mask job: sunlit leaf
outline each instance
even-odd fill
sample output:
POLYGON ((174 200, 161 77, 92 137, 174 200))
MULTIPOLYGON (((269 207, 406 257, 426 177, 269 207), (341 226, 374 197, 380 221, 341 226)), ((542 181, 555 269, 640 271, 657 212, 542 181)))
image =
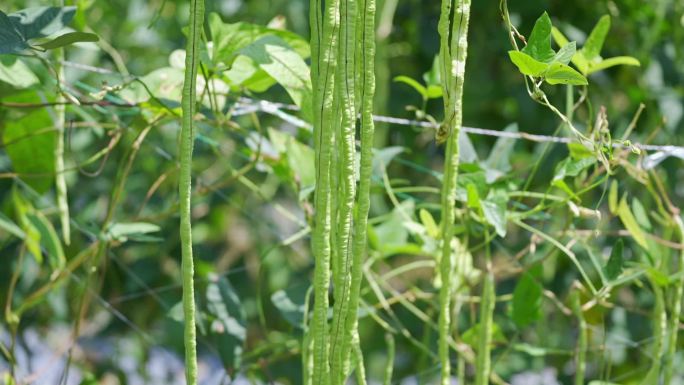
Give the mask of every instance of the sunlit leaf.
POLYGON ((567 65, 558 62, 554 62, 549 67, 544 74, 544 78, 546 82, 553 85, 557 84, 580 85, 587 85, 588 83, 587 79, 581 74, 567 65))
POLYGON ((417 81, 407 76, 400 75, 402 76, 397 76, 393 79, 395 82, 404 83, 412 88, 421 95, 424 99, 428 99, 428 91, 426 87, 421 84, 417 81))
POLYGON ((538 61, 546 63, 550 62, 554 58, 555 53, 551 47, 551 36, 552 24, 548 14, 545 11, 536 22, 530 36, 527 40, 527 45, 522 50, 523 53, 527 54, 538 61))
POLYGON ((549 65, 546 63, 537 60, 531 56, 523 52, 512 50, 508 52, 511 60, 516 66, 522 74, 530 76, 538 77, 542 76, 544 72, 548 69, 549 65))
POLYGON ((609 15, 604 15, 599 20, 594 28, 591 32, 584 44, 582 50, 584 57, 590 62, 599 57, 601 51, 606 37, 610 29, 611 20, 609 15))
POLYGON ((27 214, 28 219, 40 234, 40 242, 47 254, 50 265, 55 270, 63 268, 66 263, 66 258, 58 235, 54 228, 45 215, 37 211, 27 214))
POLYGON ((619 56, 606 59, 600 61, 595 63, 591 63, 589 67, 589 73, 595 72, 615 66, 622 65, 636 66, 640 66, 640 62, 635 58, 628 56, 619 56))
POLYGON ((17 57, 13 56, 0 56, 0 81, 7 83, 16 88, 27 88, 39 83, 39 79, 23 61, 17 57))
POLYGON ((620 219, 625 227, 629 232, 638 244, 645 249, 648 249, 648 245, 643 231, 636 220, 627 202, 626 196, 623 196, 619 204, 617 212, 620 219))

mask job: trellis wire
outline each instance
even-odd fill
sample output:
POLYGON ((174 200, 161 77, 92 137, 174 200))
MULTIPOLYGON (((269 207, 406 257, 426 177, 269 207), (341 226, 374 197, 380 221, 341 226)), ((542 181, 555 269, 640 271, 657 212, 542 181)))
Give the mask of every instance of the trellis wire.
MULTIPOLYGON (((312 125, 284 111, 299 111, 299 106, 256 99, 241 97, 231 116, 238 116, 256 112, 263 112, 277 117, 299 128, 311 129, 312 125)), ((579 142, 571 138, 519 132, 504 131, 464 126, 461 129, 468 134, 537 142, 545 142, 566 144, 579 142)), ((653 166, 668 156, 674 156, 684 160, 684 147, 672 145, 659 145, 636 143, 632 143, 633 147, 643 151, 656 151, 660 152, 659 156, 650 160, 648 164, 653 166)), ((373 121, 397 125, 436 129, 440 125, 427 121, 421 121, 381 115, 373 115, 373 121)), ((627 148, 627 145, 620 143, 613 143, 613 148, 627 148)))

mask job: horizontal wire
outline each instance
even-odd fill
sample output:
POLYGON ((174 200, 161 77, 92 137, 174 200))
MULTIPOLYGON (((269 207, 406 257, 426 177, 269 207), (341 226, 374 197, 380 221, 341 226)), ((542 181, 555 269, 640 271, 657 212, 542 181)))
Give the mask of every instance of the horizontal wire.
MULTIPOLYGON (((301 109, 294 105, 272 102, 264 100, 240 97, 237 108, 232 112, 232 116, 239 116, 259 111, 276 116, 298 127, 310 129, 311 125, 304 121, 283 111, 283 110, 296 111, 301 109)), ((538 142, 565 143, 580 143, 572 138, 519 132, 504 131, 465 126, 461 129, 469 134, 538 142)), ((373 115, 374 121, 384 123, 399 125, 437 129, 439 125, 432 122, 415 120, 381 115, 373 115)), ((684 147, 672 145, 657 145, 637 143, 631 143, 631 146, 646 151, 661 151, 684 159, 684 147)), ((613 147, 618 148, 628 148, 629 146, 619 143, 613 143, 613 147)))

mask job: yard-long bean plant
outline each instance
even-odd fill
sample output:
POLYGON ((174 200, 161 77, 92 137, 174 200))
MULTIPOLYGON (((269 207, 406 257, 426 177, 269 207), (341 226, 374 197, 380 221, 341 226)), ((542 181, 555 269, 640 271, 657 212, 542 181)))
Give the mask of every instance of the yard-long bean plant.
POLYGON ((342 0, 323 3, 319 1, 311 1, 311 37, 312 59, 311 74, 314 91, 313 104, 316 169, 315 213, 312 245, 315 257, 314 288, 315 295, 313 325, 310 329, 313 341, 313 383, 343 385, 352 370, 352 352, 356 351, 355 357, 358 378, 364 378, 361 349, 354 342, 358 337, 357 324, 363 257, 366 250, 366 232, 370 202, 370 182, 372 170, 372 148, 374 127, 372 118, 375 87, 374 61, 375 53, 375 0, 342 0), (327 320, 328 292, 331 279, 334 289, 333 321, 330 329, 327 320), (357 157, 356 148, 356 127, 360 126, 360 175, 356 174, 357 157))

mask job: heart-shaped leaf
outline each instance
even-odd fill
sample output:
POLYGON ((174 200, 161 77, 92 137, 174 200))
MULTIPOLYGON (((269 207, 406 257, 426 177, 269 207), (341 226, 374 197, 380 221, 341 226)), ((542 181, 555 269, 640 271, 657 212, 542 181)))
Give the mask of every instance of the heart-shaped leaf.
POLYGON ((548 14, 544 12, 535 24, 526 45, 521 51, 525 53, 537 60, 548 64, 553 58, 556 52, 551 47, 551 38, 552 24, 548 14))
POLYGON ((537 77, 542 76, 543 73, 548 69, 549 65, 545 63, 539 61, 524 52, 512 50, 513 51, 509 51, 509 56, 512 62, 518 67, 519 71, 525 75, 537 77))
POLYGON ((552 63, 544 74, 544 78, 546 82, 553 85, 558 84, 581 85, 587 85, 588 83, 587 79, 580 73, 568 66, 559 62, 552 63))

